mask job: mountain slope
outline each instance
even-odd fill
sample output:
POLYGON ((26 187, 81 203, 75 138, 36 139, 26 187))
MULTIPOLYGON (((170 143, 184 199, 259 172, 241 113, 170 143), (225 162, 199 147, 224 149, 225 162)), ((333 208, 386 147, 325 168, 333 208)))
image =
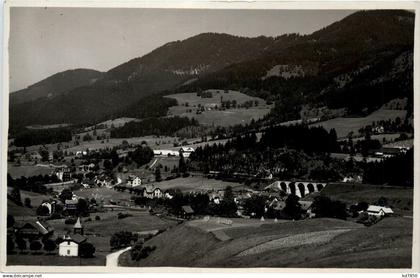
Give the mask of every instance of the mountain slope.
POLYGON ((55 74, 24 89, 14 92, 10 94, 10 101, 12 105, 15 104, 32 101, 41 98, 47 98, 51 99, 64 94, 78 87, 92 84, 102 77, 102 73, 98 71, 89 69, 76 69, 72 70, 69 70, 55 74))
MULTIPOLYGON (((104 120, 113 115, 125 116, 127 107, 131 117, 147 117, 148 113, 143 112, 142 99, 166 92, 189 92, 199 88, 224 88, 239 89, 248 94, 275 101, 276 106, 272 114, 277 121, 298 117, 301 105, 308 104, 319 106, 327 105, 331 108, 344 107, 356 113, 366 110, 373 110, 388 100, 397 97, 408 97, 412 99, 412 64, 414 25, 414 14, 405 11, 391 10, 357 12, 312 34, 303 36, 294 34, 271 38, 264 37, 246 38, 222 34, 204 33, 182 41, 170 42, 148 54, 118 66, 103 74, 101 79, 90 85, 82 85, 64 94, 51 99, 45 98, 22 104, 12 104, 10 110, 11 125, 46 124, 63 123, 90 123, 104 120)), ((161 101, 159 97, 148 102, 161 101)))
POLYGON ((22 104, 11 102, 11 125, 17 125, 65 123, 80 123, 93 122, 105 119, 108 115, 121 114, 124 109, 143 98, 175 87, 204 73, 212 72, 228 65, 248 59, 261 52, 269 44, 273 43, 274 39, 265 37, 251 38, 238 37, 225 34, 206 33, 181 41, 169 43, 140 58, 135 59, 116 67, 105 73, 101 79, 90 85, 83 84, 64 95, 58 96, 53 99, 37 99, 33 102, 22 104), (42 111, 51 111, 46 114, 42 111))
POLYGON ((412 82, 413 66, 412 61, 414 37, 414 14, 406 11, 365 11, 357 12, 312 34, 295 38, 294 43, 277 51, 269 48, 265 54, 252 60, 231 65, 217 72, 211 73, 190 84, 179 89, 179 91, 189 91, 199 88, 225 88, 240 89, 250 94, 278 102, 279 117, 289 112, 298 118, 298 109, 287 111, 293 107, 304 104, 311 103, 318 105, 328 105, 332 108, 344 107, 353 112, 358 112, 365 109, 372 110, 379 107, 385 102, 396 97, 407 97, 412 98, 412 82))

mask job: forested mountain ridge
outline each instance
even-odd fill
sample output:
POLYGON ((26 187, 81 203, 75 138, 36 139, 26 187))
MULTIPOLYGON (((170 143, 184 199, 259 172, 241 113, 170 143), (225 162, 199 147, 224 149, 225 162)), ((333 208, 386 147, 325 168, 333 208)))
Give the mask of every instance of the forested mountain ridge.
MULTIPOLYGON (((273 43, 275 39, 266 37, 250 38, 239 37, 225 34, 204 33, 182 41, 168 43, 161 47, 142 57, 134 59, 116 67, 103 74, 94 84, 83 84, 64 94, 51 99, 45 98, 39 98, 23 104, 11 102, 10 112, 11 125, 18 125, 66 123, 90 123, 106 119, 107 116, 124 114, 124 109, 144 98, 175 87, 204 73, 214 71, 233 63, 248 59, 263 51, 266 46, 273 43), (52 113, 42 113, 48 110, 52 113)), ((155 101, 162 101, 160 97, 155 101)), ((139 117, 145 114, 140 112, 139 117)))
MULTIPOLYGON (((309 35, 290 34, 272 38, 268 37, 246 38, 223 34, 207 33, 198 35, 185 40, 168 43, 141 57, 133 59, 106 72, 93 84, 80 86, 63 95, 52 98, 42 98, 23 104, 10 104, 10 117, 11 125, 20 125, 66 123, 92 123, 104 120, 112 115, 136 117, 147 117, 143 99, 148 96, 148 106, 154 102, 162 102, 161 94, 176 92, 190 92, 197 89, 218 88, 238 89, 247 94, 258 96, 276 103, 272 116, 279 121, 297 117, 301 106, 306 104, 336 108, 344 107, 355 113, 374 110, 390 99, 407 96, 412 104, 412 64, 414 29, 414 14, 406 11, 392 10, 357 12, 343 19, 309 35)), ((167 108, 173 103, 164 103, 159 110, 163 116, 167 108)), ((161 115, 153 112, 154 117, 161 115)))
POLYGON ((199 88, 226 88, 235 89, 276 102, 279 112, 297 116, 300 109, 290 110, 294 107, 308 103, 318 106, 327 105, 332 108, 345 107, 355 114, 365 110, 372 111, 393 98, 408 97, 411 101, 413 96, 412 78, 413 74, 414 14, 406 11, 385 11, 365 11, 357 12, 310 35, 296 37, 293 44, 278 51, 270 50, 265 54, 252 60, 231 65, 217 72, 203 76, 198 80, 177 90, 180 91, 189 91, 199 88))
POLYGON ((15 104, 32 101, 41 98, 53 98, 66 93, 78 87, 92 84, 102 77, 103 73, 92 69, 76 69, 72 70, 67 70, 53 75, 21 90, 10 93, 10 100, 11 104, 15 104))

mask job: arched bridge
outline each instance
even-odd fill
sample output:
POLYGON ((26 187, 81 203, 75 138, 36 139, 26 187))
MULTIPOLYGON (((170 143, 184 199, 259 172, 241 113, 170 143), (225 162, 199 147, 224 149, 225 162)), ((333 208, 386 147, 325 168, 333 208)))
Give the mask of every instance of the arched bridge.
POLYGON ((327 183, 317 182, 292 181, 277 181, 273 183, 264 188, 267 190, 268 189, 274 189, 283 191, 288 194, 292 194, 297 196, 301 198, 311 193, 315 192, 319 192, 326 187, 327 183))

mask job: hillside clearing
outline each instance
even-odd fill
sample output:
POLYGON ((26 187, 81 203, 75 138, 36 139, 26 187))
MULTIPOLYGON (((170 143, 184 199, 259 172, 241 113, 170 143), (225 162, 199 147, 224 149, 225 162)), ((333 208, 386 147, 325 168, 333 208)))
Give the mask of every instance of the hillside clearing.
POLYGON ((194 93, 186 93, 169 95, 165 97, 177 99, 178 105, 169 108, 168 115, 173 115, 185 117, 197 119, 200 124, 212 126, 230 126, 238 124, 247 124, 253 120, 257 120, 262 118, 270 112, 271 108, 263 99, 249 96, 237 91, 228 90, 230 92, 225 94, 223 90, 208 90, 205 92, 212 92, 212 98, 203 98, 194 93), (253 106, 248 108, 231 108, 223 110, 215 109, 215 107, 222 108, 222 102, 231 101, 236 101, 237 105, 242 105, 246 102, 252 102, 253 106), (205 110, 197 114, 196 111, 200 106, 205 107, 205 110), (259 104, 255 107, 255 103, 259 104))
POLYGON ((370 125, 375 121, 375 122, 383 120, 394 120, 398 117, 404 119, 407 113, 405 110, 391 110, 381 109, 376 111, 365 117, 361 117, 353 118, 347 117, 349 118, 340 117, 325 121, 313 124, 310 126, 321 126, 328 130, 334 128, 336 131, 339 138, 345 137, 351 132, 358 134, 360 128, 370 125))

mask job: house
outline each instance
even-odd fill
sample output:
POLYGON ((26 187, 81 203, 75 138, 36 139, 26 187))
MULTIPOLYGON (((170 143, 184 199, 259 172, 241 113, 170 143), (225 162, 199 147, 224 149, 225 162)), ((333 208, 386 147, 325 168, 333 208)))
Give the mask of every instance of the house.
POLYGON ((163 192, 160 188, 156 188, 152 185, 146 185, 146 186, 143 191, 143 197, 145 197, 151 199, 157 199, 162 198, 165 196, 163 192))
POLYGON ((138 177, 134 175, 130 175, 127 179, 127 185, 132 187, 136 187, 141 185, 142 184, 142 180, 138 177))
POLYGON ((74 232, 74 234, 78 234, 83 235, 84 233, 84 229, 81 223, 80 217, 78 217, 76 222, 73 228, 74 232))
POLYGON ((79 254, 79 245, 87 240, 87 238, 79 234, 76 234, 72 235, 66 235, 63 237, 63 241, 59 244, 59 256, 78 256, 79 254))
POLYGON ((371 205, 370 204, 367 210, 367 213, 370 215, 375 215, 373 216, 381 217, 388 216, 394 213, 392 209, 387 207, 371 205))
POLYGON ((189 157, 191 153, 195 151, 194 148, 190 147, 181 147, 181 150, 180 148, 179 153, 183 155, 183 157, 187 158, 189 157))
POLYGON ((16 231, 17 229, 17 234, 23 238, 37 239, 43 237, 45 238, 50 236, 54 233, 54 229, 49 225, 45 222, 38 221, 34 222, 28 222, 16 225, 15 224, 16 231))
POLYGON ((43 201, 41 204, 41 206, 43 206, 47 207, 49 212, 47 213, 50 215, 54 213, 55 212, 56 202, 57 201, 43 201))
POLYGON ((304 211, 305 212, 307 217, 312 218, 316 216, 315 213, 312 212, 312 206, 313 202, 311 201, 302 201, 300 200, 298 201, 301 206, 302 211, 304 211))
POLYGON ((77 210, 77 208, 78 200, 73 200, 73 199, 71 200, 65 200, 64 209, 69 211, 73 211, 77 210))
POLYGON ((57 177, 57 178, 63 182, 71 180, 71 172, 69 168, 67 167, 60 167, 54 171, 54 173, 57 177))
POLYGON ((93 179, 92 179, 87 178, 83 179, 81 183, 84 188, 90 188, 94 187, 95 184, 93 179))
POLYGON ((186 219, 190 219, 194 214, 194 210, 190 207, 192 206, 187 205, 186 206, 182 206, 182 217, 186 219))
POLYGON ((169 150, 155 150, 153 151, 155 156, 166 156, 168 157, 173 156, 179 156, 179 151, 169 150))
POLYGON ((104 174, 103 174, 98 177, 95 178, 95 184, 99 187, 105 187, 110 188, 112 187, 113 179, 104 174))
POLYGON ((79 158, 87 155, 88 154, 87 151, 77 151, 76 153, 76 157, 80 157, 79 158))
POLYGON ((34 151, 29 154, 29 159, 32 160, 39 161, 43 158, 42 157, 39 153, 40 152, 34 151))

